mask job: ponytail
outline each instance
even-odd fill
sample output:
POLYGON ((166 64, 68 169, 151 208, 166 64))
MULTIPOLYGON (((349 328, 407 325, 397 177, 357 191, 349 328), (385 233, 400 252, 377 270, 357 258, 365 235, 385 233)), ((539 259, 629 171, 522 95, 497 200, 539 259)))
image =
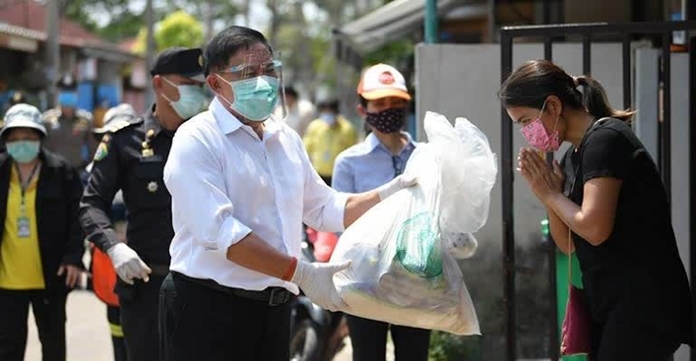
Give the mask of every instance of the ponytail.
POLYGON ((630 123, 632 118, 635 114, 635 110, 618 110, 611 107, 609 103, 603 86, 596 80, 589 76, 580 76, 572 78, 575 82, 576 86, 583 86, 586 92, 582 96, 582 103, 591 115, 598 119, 607 117, 614 118, 630 123))

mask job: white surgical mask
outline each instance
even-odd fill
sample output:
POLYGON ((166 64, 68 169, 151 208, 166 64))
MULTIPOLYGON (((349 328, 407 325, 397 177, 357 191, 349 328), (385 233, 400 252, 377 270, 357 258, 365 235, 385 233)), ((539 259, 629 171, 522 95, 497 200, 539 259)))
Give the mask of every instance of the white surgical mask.
POLYGON ((336 123, 336 115, 332 113, 328 112, 326 112, 320 114, 319 118, 326 122, 328 125, 332 125, 336 123))

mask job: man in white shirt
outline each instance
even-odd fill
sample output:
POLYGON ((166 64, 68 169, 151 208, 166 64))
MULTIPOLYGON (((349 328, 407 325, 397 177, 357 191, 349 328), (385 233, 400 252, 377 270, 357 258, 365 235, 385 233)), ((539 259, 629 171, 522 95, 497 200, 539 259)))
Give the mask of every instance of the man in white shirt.
POLYGON ((167 361, 204 359, 208 361, 223 360, 242 360, 285 361, 289 359, 290 299, 301 289, 314 302, 327 309, 335 310, 344 306, 333 282, 333 275, 351 264, 307 263, 298 259, 301 251, 302 222, 313 228, 325 231, 341 231, 377 203, 404 187, 415 185, 414 178, 398 177, 376 190, 359 194, 341 194, 328 187, 314 170, 298 134, 282 122, 269 118, 277 104, 281 65, 262 34, 249 28, 233 26, 216 35, 209 43, 204 54, 204 69, 207 84, 216 96, 208 109, 180 127, 175 136, 164 174, 164 181, 172 196, 172 212, 175 235, 170 247, 171 258, 170 273, 162 286, 159 312, 162 353, 167 361))

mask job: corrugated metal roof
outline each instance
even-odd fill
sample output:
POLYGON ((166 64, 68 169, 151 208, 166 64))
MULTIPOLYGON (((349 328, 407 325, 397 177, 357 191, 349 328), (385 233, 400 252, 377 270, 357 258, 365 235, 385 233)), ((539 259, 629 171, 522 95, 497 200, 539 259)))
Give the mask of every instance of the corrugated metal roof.
POLYGON ((45 41, 47 36, 44 33, 37 31, 5 23, 0 22, 0 33, 1 33, 29 38, 34 40, 45 41))

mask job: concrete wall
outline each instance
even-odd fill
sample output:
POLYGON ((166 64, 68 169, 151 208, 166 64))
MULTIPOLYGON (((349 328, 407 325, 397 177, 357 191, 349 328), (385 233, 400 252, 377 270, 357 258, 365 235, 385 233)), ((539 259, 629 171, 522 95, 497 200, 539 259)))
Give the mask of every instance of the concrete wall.
MULTIPOLYGON (((416 69, 418 140, 426 141, 422 126, 424 112, 430 110, 445 114, 452 122, 456 116, 466 117, 487 134, 492 148, 501 157, 501 107, 496 95, 500 85, 500 47, 496 44, 478 44, 474 45, 420 45, 416 51, 416 69)), ((673 220, 682 257, 688 269, 688 196, 688 131, 688 77, 682 76, 688 72, 688 62, 685 54, 674 54, 672 61, 672 165, 673 220)), ((634 65, 640 70, 635 73, 635 102, 640 110, 635 130, 653 152, 656 146, 657 92, 656 88, 657 52, 647 49, 638 49, 634 65)), ((518 254, 538 242, 539 221, 545 217, 544 209, 515 171, 514 193, 515 231, 518 254)), ((501 244, 502 240, 501 178, 493 189, 491 209, 488 223, 477 236, 483 251, 464 266, 466 281, 467 275, 478 274, 477 270, 496 262, 502 268, 501 244)), ((592 73, 606 88, 610 102, 619 108, 623 105, 621 45, 605 43, 592 45, 592 73)), ((582 50, 580 44, 555 44, 553 60, 571 74, 580 74, 582 70, 582 50)), ((513 67, 517 67, 525 60, 543 58, 543 44, 515 44, 513 67)), ((514 130, 514 152, 526 144, 520 132, 514 130)), ((688 351, 680 350, 675 361, 687 360, 688 351)), ((502 277, 499 283, 489 286, 498 288, 502 298, 502 277)), ((518 273, 518 290, 525 275, 518 273)), ((482 290, 472 289, 473 298, 482 290)), ((484 330, 487 319, 481 321, 484 330)))

